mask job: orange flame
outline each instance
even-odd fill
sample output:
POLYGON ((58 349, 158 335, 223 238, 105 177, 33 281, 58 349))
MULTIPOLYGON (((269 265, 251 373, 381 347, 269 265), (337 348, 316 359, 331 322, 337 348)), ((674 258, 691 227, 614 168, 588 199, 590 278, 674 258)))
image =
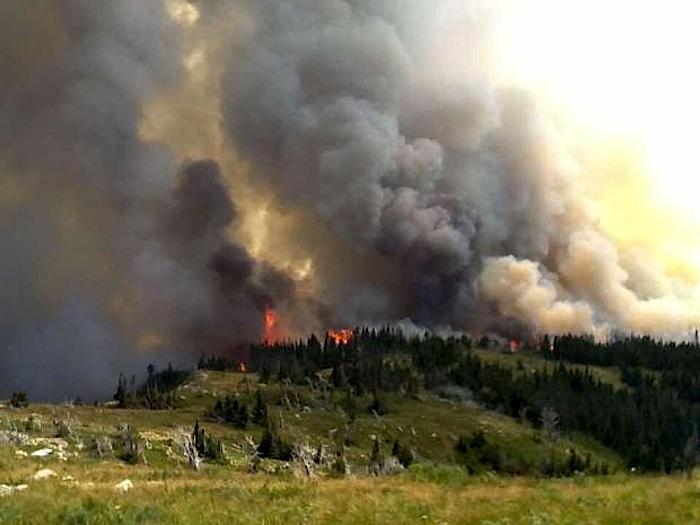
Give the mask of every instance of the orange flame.
POLYGON ((509 346, 510 352, 515 353, 519 351, 521 343, 519 341, 515 340, 511 340, 509 346))
POLYGON ((328 337, 333 340, 336 345, 347 345, 352 339, 354 335, 354 330, 347 328, 343 329, 335 330, 328 330, 328 337))
POLYGON ((247 366, 244 362, 240 362, 239 365, 239 371, 243 373, 245 373, 248 371, 248 367, 247 366))
POLYGON ((275 311, 270 307, 265 309, 264 320, 264 338, 265 342, 270 343, 274 342, 277 338, 276 332, 277 320, 277 315, 275 311))

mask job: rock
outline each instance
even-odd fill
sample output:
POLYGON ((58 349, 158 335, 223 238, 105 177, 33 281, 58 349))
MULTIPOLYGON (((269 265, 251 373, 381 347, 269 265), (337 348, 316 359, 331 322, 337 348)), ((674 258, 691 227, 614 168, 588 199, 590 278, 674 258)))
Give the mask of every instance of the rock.
POLYGON ((33 478, 35 481, 39 481, 49 479, 58 475, 51 469, 41 469, 34 474, 33 478))
POLYGON ((35 451, 31 453, 31 456, 36 457, 46 457, 54 452, 51 448, 42 448, 40 449, 35 451))
POLYGON ((132 481, 128 479, 124 479, 124 480, 114 486, 114 489, 121 493, 126 493, 133 489, 134 486, 132 481))

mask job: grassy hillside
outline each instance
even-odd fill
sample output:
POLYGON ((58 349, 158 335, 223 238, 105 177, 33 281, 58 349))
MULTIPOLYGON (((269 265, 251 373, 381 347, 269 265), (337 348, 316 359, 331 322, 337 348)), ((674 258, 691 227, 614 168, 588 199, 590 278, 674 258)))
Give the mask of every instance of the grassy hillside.
MULTIPOLYGON (((479 408, 475 403, 451 401, 427 394, 414 399, 396 394, 388 394, 383 397, 390 411, 380 418, 366 410, 371 401, 370 395, 358 397, 354 444, 347 448, 347 455, 357 470, 362 471, 376 436, 385 444, 388 453, 393 441, 398 438, 414 449, 418 460, 424 462, 451 463, 454 459, 453 447, 459 436, 482 430, 487 438, 526 462, 536 464, 546 458, 553 448, 562 459, 573 446, 583 455, 590 454, 594 460, 608 462, 613 469, 619 466, 619 458, 611 451, 582 436, 564 436, 552 442, 539 431, 503 415, 479 408)), ((69 421, 76 438, 86 443, 100 435, 112 435, 119 424, 130 424, 152 442, 146 456, 158 459, 170 433, 179 428, 189 432, 197 419, 210 434, 224 441, 233 456, 237 445, 249 434, 257 440, 261 432, 261 426, 252 425, 241 431, 208 415, 217 399, 230 394, 251 405, 258 388, 268 400, 279 398, 280 386, 275 384, 258 384, 255 374, 212 371, 197 371, 192 380, 177 390, 179 405, 176 410, 156 411, 86 406, 33 405, 27 409, 19 410, 6 407, 0 410, 4 428, 26 429, 29 418, 42 422, 42 429, 25 431, 31 437, 49 437, 56 433, 52 420, 69 421)), ((269 410, 281 415, 286 431, 296 440, 333 447, 333 435, 345 426, 348 417, 342 409, 335 407, 329 409, 321 405, 317 394, 304 387, 295 387, 295 391, 302 402, 299 409, 285 408, 272 403, 269 410)), ((343 399, 334 399, 334 404, 341 404, 343 399)))
MULTIPOLYGON (((549 361, 545 360, 540 352, 524 350, 516 353, 505 352, 492 349, 477 348, 473 350, 483 362, 494 363, 509 367, 515 370, 519 370, 523 373, 531 373, 536 370, 541 371, 545 370, 550 371, 556 366, 559 366, 560 362, 549 361)), ((620 371, 617 367, 611 366, 608 367, 576 364, 565 362, 560 363, 565 367, 574 370, 589 370, 594 378, 611 385, 616 388, 625 389, 629 387, 622 382, 620 371)))
MULTIPOLYGON (((257 473, 249 473, 242 445, 247 435, 259 440, 262 429, 254 425, 241 431, 207 416, 217 399, 228 394, 250 402, 259 388, 268 400, 278 398, 280 385, 258 385, 255 374, 207 371, 197 373, 176 391, 179 408, 167 411, 127 410, 98 406, 30 405, 27 409, 0 408, 3 441, 12 441, 12 430, 22 433, 28 441, 0 446, 0 493, 12 492, 0 498, 0 523, 485 523, 690 523, 700 519, 698 484, 679 477, 650 478, 621 473, 619 457, 586 436, 565 436, 553 441, 529 426, 466 401, 455 402, 424 393, 416 399, 396 394, 385 396, 389 412, 381 418, 366 411, 370 396, 358 397, 354 444, 345 449, 352 475, 338 479, 322 471, 313 480, 300 477, 294 464, 265 459, 257 473), (458 436, 480 431, 509 457, 524 464, 538 464, 554 454, 564 461, 572 448, 619 471, 608 477, 579 477, 557 480, 482 474, 474 477, 455 463, 454 444, 458 436), (205 463, 201 471, 193 471, 177 450, 178 436, 190 432, 195 421, 226 444, 226 464, 205 463), (134 425, 144 442, 147 464, 131 465, 113 457, 95 458, 94 439, 104 435, 116 440, 118 424, 134 425), (417 461, 403 472, 379 477, 368 476, 367 467, 375 436, 381 441, 383 454, 389 456, 392 442, 398 437, 415 451, 417 461), (122 494, 114 486, 128 478, 134 489, 122 494), (55 474, 44 480, 35 480, 38 471, 49 468, 55 474), (53 450, 47 457, 34 457, 30 454, 45 447, 53 450)), ((315 391, 300 386, 295 391, 301 402, 298 409, 270 405, 270 410, 281 415, 286 432, 296 441, 331 447, 348 418, 333 402, 328 410, 315 391)))

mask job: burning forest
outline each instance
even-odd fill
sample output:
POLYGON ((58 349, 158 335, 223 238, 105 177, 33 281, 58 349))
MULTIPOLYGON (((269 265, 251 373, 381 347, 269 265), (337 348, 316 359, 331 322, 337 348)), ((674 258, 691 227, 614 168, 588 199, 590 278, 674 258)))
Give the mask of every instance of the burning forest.
POLYGON ((700 120, 699 3, 682 0, 51 0, 0 0, 0 523, 609 523, 700 523, 697 475, 700 457, 700 182, 695 144, 700 120))
MULTIPOLYGON (((397 325, 443 333, 502 334, 514 352, 533 334, 592 334, 600 339, 617 332, 647 333, 682 341, 700 324, 700 263, 689 240, 700 231, 700 219, 662 197, 636 148, 614 140, 591 140, 594 132, 542 94, 545 90, 503 58, 519 50, 521 12, 475 1, 303 0, 284 1, 116 0, 102 4, 71 0, 47 4, 11 1, 0 4, 3 50, 0 56, 0 276, 0 381, 7 393, 34 382, 36 396, 57 399, 72 396, 77 383, 88 398, 107 394, 106 380, 120 371, 140 370, 144 361, 185 363, 202 353, 219 354, 254 341, 271 343, 324 332, 336 344, 349 344, 354 331, 330 327, 397 325), (652 225, 648 214, 664 217, 652 225), (45 45, 26 46, 38 37, 45 45)), ((523 69, 533 74, 541 69, 523 60, 523 69)))

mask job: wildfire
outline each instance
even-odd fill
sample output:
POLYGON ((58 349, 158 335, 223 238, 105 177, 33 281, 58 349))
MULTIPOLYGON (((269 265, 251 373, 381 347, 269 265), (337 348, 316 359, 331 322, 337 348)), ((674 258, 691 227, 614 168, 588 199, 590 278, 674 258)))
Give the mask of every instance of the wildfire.
POLYGON ((509 348, 510 352, 515 353, 517 353, 520 349, 521 344, 519 341, 515 340, 511 340, 509 343, 509 348))
POLYGON ((244 362, 240 362, 239 365, 239 371, 243 373, 245 373, 248 371, 248 367, 247 366, 244 362))
POLYGON ((336 345, 346 345, 353 339, 354 333, 352 329, 346 328, 345 329, 333 330, 328 330, 328 337, 333 340, 336 345))
POLYGON ((270 343, 274 342, 277 338, 276 332, 277 320, 277 315, 275 311, 270 307, 265 309, 264 320, 264 341, 270 343))

